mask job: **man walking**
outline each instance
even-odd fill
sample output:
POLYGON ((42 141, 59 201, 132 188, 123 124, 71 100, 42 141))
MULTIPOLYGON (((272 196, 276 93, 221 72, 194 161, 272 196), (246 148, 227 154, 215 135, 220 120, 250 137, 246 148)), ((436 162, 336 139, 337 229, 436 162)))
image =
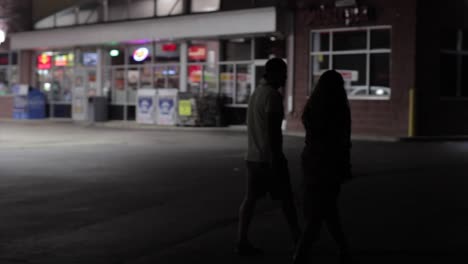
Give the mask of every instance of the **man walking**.
POLYGON ((250 98, 247 117, 248 133, 248 148, 246 157, 247 169, 247 189, 244 200, 241 205, 239 215, 238 240, 236 249, 238 254, 244 256, 260 255, 262 251, 251 244, 248 239, 248 231, 254 212, 256 202, 268 193, 273 200, 281 201, 282 208, 292 234, 294 244, 298 241, 300 233, 290 180, 288 165, 282 149, 282 132, 281 128, 284 115, 283 98, 278 90, 285 85, 287 77, 287 65, 282 59, 274 58, 268 61, 265 66, 265 76, 250 98))

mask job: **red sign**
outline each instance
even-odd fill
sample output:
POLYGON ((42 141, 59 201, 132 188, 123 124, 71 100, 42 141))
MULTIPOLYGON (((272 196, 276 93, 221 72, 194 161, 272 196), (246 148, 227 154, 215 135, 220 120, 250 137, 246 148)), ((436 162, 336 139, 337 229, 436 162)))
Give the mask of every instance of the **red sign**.
POLYGON ((51 67, 52 61, 52 57, 49 55, 45 54, 42 54, 37 57, 37 68, 43 70, 52 68, 51 67))
POLYGON ((195 61, 205 61, 207 56, 207 51, 205 46, 190 46, 188 52, 188 56, 190 60, 195 61))
POLYGON ((201 81, 202 70, 202 66, 198 65, 191 65, 188 67, 189 79, 191 83, 200 83, 201 81))
POLYGON ((177 51, 177 44, 173 43, 166 43, 168 44, 163 44, 162 46, 162 50, 165 52, 173 52, 177 51))

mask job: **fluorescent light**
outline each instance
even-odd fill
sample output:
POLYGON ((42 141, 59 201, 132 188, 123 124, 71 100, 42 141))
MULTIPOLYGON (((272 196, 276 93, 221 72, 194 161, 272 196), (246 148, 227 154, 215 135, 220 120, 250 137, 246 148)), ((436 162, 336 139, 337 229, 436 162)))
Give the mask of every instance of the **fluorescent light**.
POLYGON ((51 90, 51 83, 46 82, 45 84, 44 82, 44 89, 47 93, 48 92, 51 90))
POLYGON ((120 50, 114 49, 109 52, 109 53, 111 57, 115 57, 119 56, 120 52, 118 51, 120 50))
POLYGON ((6 38, 6 32, 4 30, 0 29, 0 44, 4 42, 6 38))

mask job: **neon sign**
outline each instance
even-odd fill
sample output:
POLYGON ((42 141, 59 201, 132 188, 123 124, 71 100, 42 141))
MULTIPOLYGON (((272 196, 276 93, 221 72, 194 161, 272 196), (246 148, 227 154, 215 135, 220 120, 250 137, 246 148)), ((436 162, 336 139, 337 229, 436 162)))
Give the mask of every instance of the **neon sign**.
POLYGON ((207 50, 205 46, 191 46, 190 48, 189 46, 188 55, 189 59, 193 61, 202 61, 206 60, 207 54, 207 50))
POLYGON ((149 52, 148 48, 142 47, 137 49, 133 52, 133 59, 137 62, 141 62, 148 58, 149 54, 149 52))
POLYGON ((37 68, 41 70, 43 70, 50 69, 52 65, 52 60, 51 56, 44 53, 37 57, 37 68))

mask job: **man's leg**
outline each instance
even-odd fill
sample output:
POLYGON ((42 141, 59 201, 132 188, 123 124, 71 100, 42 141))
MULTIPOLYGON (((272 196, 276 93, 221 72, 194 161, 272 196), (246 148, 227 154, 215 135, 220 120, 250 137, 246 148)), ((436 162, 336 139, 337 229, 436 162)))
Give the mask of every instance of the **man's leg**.
POLYGON ((276 183, 280 185, 275 187, 280 193, 281 198, 282 202, 281 204, 283 212, 290 229, 294 243, 295 244, 297 243, 301 235, 301 231, 298 220, 297 211, 294 201, 294 195, 292 190, 292 186, 290 180, 290 176, 288 164, 286 160, 284 162, 278 170, 280 173, 278 176, 279 181, 276 183))

